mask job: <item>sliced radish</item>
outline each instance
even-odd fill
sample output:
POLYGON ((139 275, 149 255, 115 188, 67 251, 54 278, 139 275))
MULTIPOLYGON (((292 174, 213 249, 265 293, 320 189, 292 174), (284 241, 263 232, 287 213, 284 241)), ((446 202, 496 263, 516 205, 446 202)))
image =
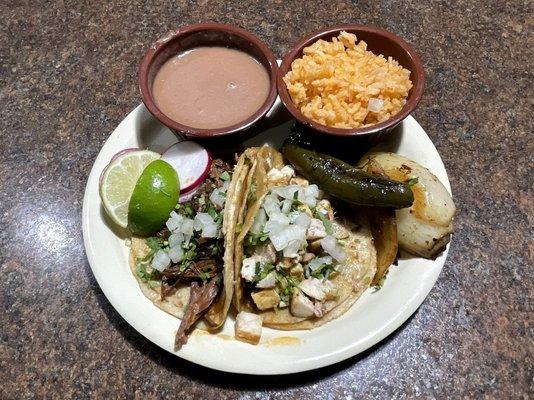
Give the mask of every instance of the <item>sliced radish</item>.
POLYGON ((180 192, 182 196, 187 193, 192 191, 200 185, 206 178, 210 169, 212 160, 209 152, 197 143, 190 141, 183 141, 175 144, 168 148, 162 155, 162 159, 171 165, 176 171, 178 175, 180 183, 180 192))

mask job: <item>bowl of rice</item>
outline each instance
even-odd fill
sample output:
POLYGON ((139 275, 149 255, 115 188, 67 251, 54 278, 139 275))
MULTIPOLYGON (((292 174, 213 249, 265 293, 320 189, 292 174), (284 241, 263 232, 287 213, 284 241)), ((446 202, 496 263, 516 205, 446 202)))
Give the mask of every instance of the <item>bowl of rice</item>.
POLYGON ((422 62, 411 46, 399 37, 383 29, 359 25, 344 25, 324 29, 313 33, 300 40, 284 57, 278 73, 277 84, 280 97, 285 106, 297 121, 310 127, 312 131, 334 136, 367 138, 374 142, 381 140, 385 134, 394 128, 415 109, 422 96, 425 79, 422 62))

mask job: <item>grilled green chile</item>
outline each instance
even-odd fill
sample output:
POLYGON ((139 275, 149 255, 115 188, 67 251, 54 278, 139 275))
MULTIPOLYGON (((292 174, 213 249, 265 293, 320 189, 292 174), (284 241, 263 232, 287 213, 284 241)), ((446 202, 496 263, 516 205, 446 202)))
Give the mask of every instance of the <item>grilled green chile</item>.
POLYGON ((284 155, 300 174, 310 181, 316 184, 323 190, 335 197, 352 204, 380 207, 403 208, 411 206, 414 199, 412 191, 408 184, 395 181, 360 170, 336 158, 307 149, 287 142, 283 148, 284 155))

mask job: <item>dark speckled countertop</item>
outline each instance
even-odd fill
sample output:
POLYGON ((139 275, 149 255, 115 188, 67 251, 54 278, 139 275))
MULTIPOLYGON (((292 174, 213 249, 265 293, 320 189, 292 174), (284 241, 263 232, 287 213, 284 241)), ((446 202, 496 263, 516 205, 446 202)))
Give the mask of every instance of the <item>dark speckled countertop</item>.
POLYGON ((526 398, 534 396, 533 369, 533 297, 534 293, 533 194, 533 78, 530 66, 533 58, 533 3, 526 1, 281 1, 87 1, 5 1, 0 11, 0 103, 2 110, 0 121, 0 399, 68 398, 295 399, 424 398, 526 398), (88 173, 103 143, 117 125, 140 101, 136 82, 137 63, 147 46, 164 32, 180 24, 212 20, 240 25, 258 34, 280 57, 298 37, 325 25, 353 22, 379 25, 398 34, 414 45, 424 60, 427 76, 426 94, 414 115, 428 133, 445 161, 458 208, 457 231, 449 257, 438 282, 417 312, 393 335, 362 355, 321 370, 287 377, 265 378, 233 376, 199 367, 164 352, 138 334, 111 307, 95 281, 84 252, 81 229, 81 206, 88 173))

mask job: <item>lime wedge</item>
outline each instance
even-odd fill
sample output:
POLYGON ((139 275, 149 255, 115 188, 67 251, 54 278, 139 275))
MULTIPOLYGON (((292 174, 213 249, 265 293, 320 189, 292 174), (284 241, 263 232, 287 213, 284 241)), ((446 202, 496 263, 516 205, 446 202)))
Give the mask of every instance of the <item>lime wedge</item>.
POLYGON ((158 231, 165 226, 165 222, 168 220, 170 212, 174 209, 178 201, 180 192, 177 172, 171 165, 162 160, 155 160, 146 167, 139 178, 136 184, 131 197, 128 209, 128 227, 134 234, 142 236, 147 236, 158 231))
POLYGON ((121 154, 113 159, 103 171, 100 181, 100 195, 104 208, 111 219, 120 226, 126 228, 128 224, 128 207, 133 191, 138 180, 146 166, 155 160, 160 159, 160 154, 147 150, 134 150, 121 154))

